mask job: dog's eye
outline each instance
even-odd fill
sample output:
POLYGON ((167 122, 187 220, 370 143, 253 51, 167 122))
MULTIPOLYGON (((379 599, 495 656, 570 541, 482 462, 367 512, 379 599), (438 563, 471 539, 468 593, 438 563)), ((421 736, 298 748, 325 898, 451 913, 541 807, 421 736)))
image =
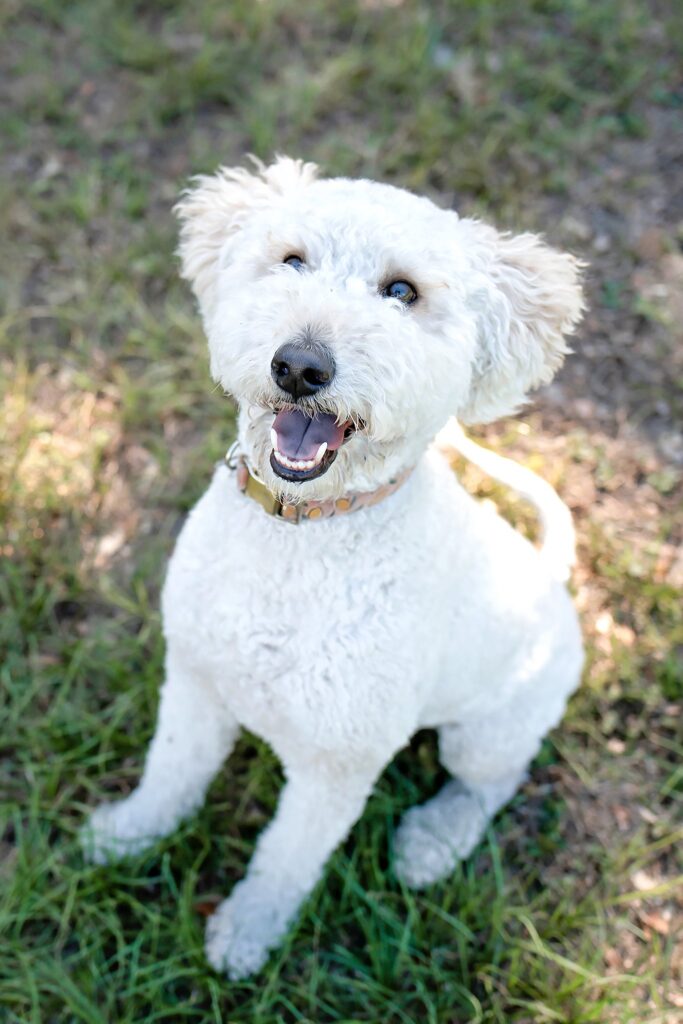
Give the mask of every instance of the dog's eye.
POLYGON ((413 285, 404 280, 398 280, 390 283, 383 289, 382 294, 385 297, 397 299, 406 305, 410 305, 416 301, 418 297, 417 292, 413 285))
POLYGON ((282 262, 292 267, 298 271, 302 271, 305 265, 303 258, 295 254, 289 254, 282 262))

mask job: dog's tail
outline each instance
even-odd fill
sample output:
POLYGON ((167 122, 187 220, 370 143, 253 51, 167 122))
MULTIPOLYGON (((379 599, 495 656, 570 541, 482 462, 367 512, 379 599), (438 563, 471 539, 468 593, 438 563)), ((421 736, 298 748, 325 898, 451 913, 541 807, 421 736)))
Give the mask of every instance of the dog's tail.
POLYGON ((457 422, 453 417, 435 439, 437 447, 443 450, 454 449, 493 478, 516 491, 536 507, 542 524, 543 534, 541 554, 556 577, 562 581, 567 581, 575 561, 575 536, 570 511, 549 483, 530 470, 477 444, 466 436, 457 422))

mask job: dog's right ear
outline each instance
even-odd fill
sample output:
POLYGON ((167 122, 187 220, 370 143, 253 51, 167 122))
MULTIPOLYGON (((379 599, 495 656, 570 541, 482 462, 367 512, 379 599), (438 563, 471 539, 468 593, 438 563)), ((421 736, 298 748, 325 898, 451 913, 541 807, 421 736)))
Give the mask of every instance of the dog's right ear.
POLYGON ((239 231, 252 211, 266 206, 287 193, 308 185, 315 179, 317 172, 315 164, 280 156, 269 167, 254 159, 255 171, 222 167, 213 175, 200 175, 194 178, 192 186, 184 192, 174 210, 181 223, 179 249, 182 276, 190 282, 204 312, 211 307, 219 266, 220 253, 227 240, 239 231))

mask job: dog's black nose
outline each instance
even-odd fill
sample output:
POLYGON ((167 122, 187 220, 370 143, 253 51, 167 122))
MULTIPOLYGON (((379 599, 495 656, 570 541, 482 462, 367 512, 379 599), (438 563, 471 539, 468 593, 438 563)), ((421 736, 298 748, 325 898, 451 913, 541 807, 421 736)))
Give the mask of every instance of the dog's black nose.
POLYGON ((331 383, 335 372, 334 359, 329 349, 321 343, 313 341, 284 343, 276 352, 271 363, 271 375, 278 386, 289 393, 296 401, 301 397, 313 395, 331 383))

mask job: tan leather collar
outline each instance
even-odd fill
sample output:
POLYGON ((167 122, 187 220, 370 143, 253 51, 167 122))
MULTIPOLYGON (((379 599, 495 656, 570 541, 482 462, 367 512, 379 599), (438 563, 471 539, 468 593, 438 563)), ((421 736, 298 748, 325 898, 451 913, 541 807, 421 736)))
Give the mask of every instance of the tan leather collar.
POLYGON ((337 499, 309 500, 295 504, 280 501, 250 470, 244 457, 236 454, 232 448, 226 457, 228 467, 235 470, 237 486, 242 493, 257 502, 270 515, 294 524, 309 520, 318 520, 349 513, 377 504, 400 488, 412 471, 413 467, 403 471, 384 485, 371 492, 352 493, 337 499))

